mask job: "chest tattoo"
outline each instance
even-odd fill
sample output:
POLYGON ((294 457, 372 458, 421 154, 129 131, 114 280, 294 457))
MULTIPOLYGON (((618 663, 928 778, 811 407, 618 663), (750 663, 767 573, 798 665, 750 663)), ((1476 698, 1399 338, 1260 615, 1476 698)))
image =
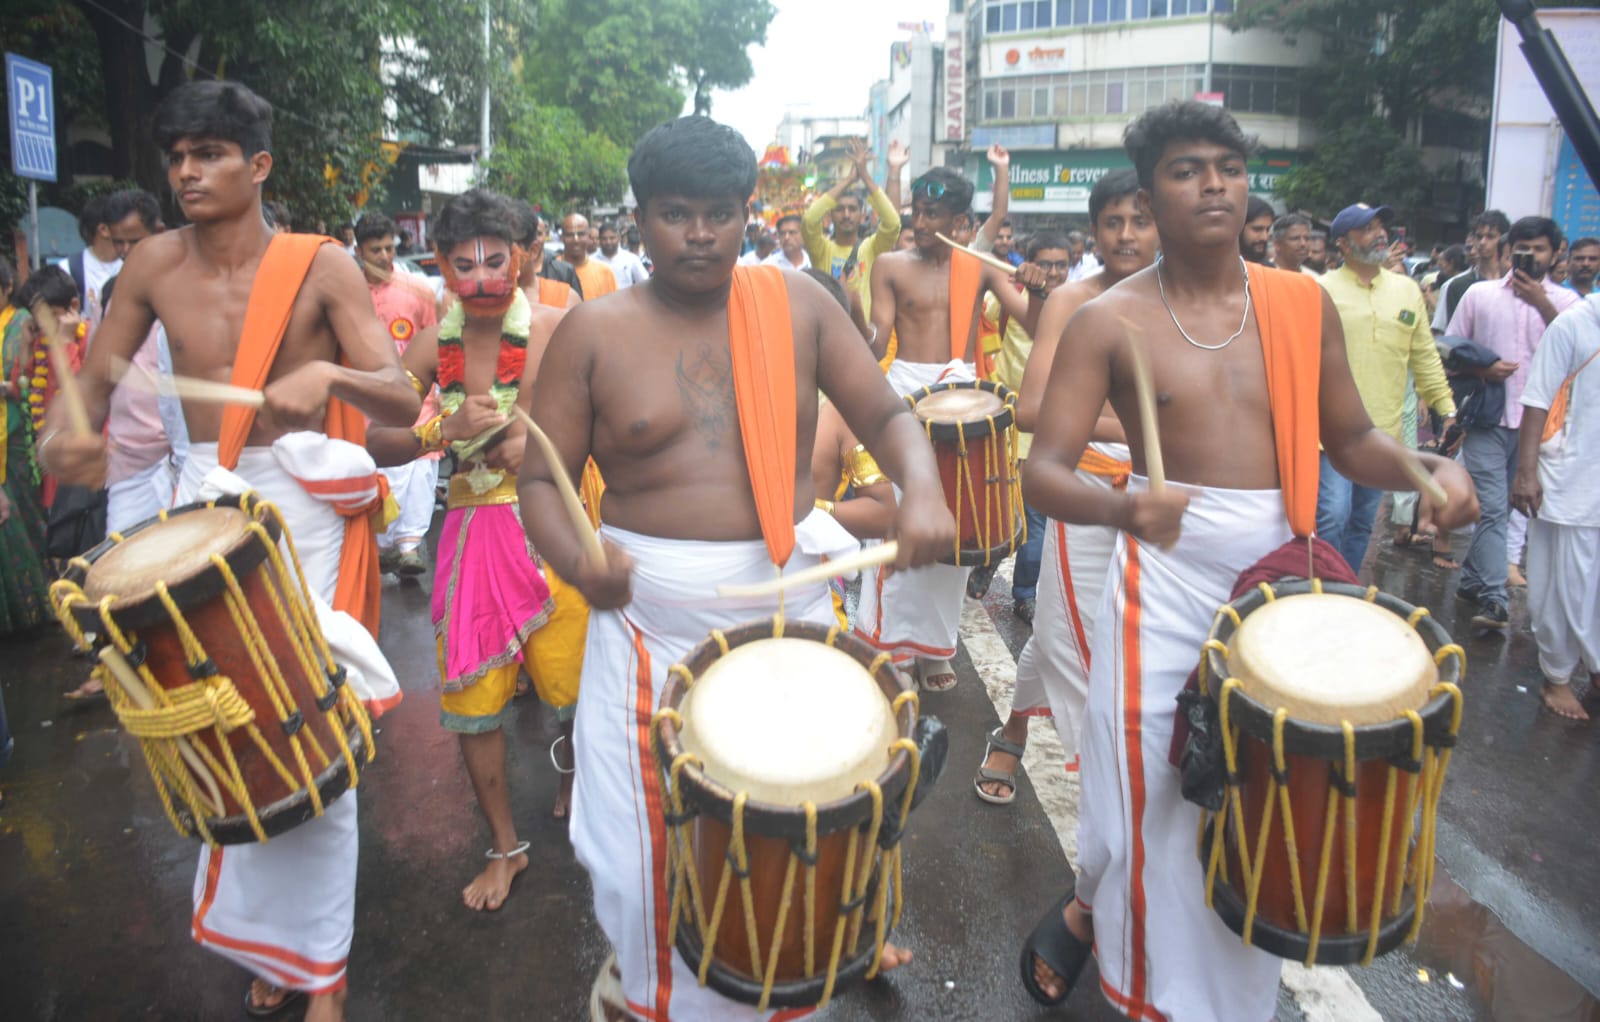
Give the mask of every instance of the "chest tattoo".
POLYGON ((736 412, 731 366, 728 353, 703 345, 696 354, 680 354, 676 366, 676 381, 687 415, 710 449, 717 449, 731 428, 736 412))

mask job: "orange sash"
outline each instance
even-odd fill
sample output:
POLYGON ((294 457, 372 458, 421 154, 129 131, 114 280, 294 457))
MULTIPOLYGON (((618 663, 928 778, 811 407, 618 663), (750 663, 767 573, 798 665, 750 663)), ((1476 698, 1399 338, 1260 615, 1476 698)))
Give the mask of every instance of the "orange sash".
MULTIPOLYGON (((294 301, 322 244, 338 244, 329 237, 301 234, 280 234, 273 237, 257 271, 235 355, 231 384, 254 390, 263 389, 290 319, 294 301)), ((370 507, 340 513, 345 516, 345 529, 333 607, 357 618, 377 637, 382 590, 370 507)), ((234 470, 254 422, 255 409, 229 404, 223 412, 218 444, 219 465, 234 470)), ((337 399, 328 400, 324 429, 326 436, 365 446, 367 421, 359 410, 337 399)), ((380 474, 379 507, 388 492, 380 474)))
MULTIPOLYGON (((965 251, 952 249, 949 272, 949 316, 951 328, 951 359, 964 360, 971 331, 973 315, 981 282, 981 265, 977 258, 965 251)), ((981 341, 980 350, 975 360, 981 361, 981 341)))
POLYGON ((1280 481, 1287 518, 1296 537, 1309 537, 1314 531, 1320 461, 1319 388, 1322 336, 1322 289, 1312 276, 1258 266, 1248 267, 1250 289, 1262 343, 1280 481))
POLYGON ((539 304, 555 308, 566 308, 569 296, 572 290, 571 286, 561 281, 538 277, 538 298, 539 304))
POLYGON ((740 430, 759 521, 771 558, 781 568, 788 560, 795 544, 795 527, 797 415, 794 345, 788 295, 781 270, 775 266, 735 267, 728 304, 731 360, 740 430))

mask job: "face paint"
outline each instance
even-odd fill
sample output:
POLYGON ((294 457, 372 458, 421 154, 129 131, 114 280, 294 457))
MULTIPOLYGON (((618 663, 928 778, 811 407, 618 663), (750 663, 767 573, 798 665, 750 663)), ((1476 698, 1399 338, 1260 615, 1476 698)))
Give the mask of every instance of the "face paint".
MULTIPOLYGON (((468 315, 477 318, 499 317, 504 315, 514 300, 517 282, 525 252, 518 246, 513 245, 502 276, 477 280, 460 280, 453 263, 442 252, 438 254, 438 264, 447 286, 461 301, 468 315)), ((476 262, 480 267, 485 260, 482 239, 475 239, 476 262)))

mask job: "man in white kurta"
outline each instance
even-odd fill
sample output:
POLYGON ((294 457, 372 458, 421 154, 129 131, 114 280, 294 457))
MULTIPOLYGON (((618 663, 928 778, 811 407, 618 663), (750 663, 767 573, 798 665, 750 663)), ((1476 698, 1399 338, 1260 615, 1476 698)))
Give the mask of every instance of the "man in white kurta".
POLYGON ((1600 297, 1592 296, 1557 317, 1547 330, 1533 358, 1521 400, 1524 411, 1520 433, 1519 466, 1512 494, 1513 505, 1530 516, 1527 540, 1530 615, 1544 681, 1543 699, 1553 712, 1572 719, 1587 720, 1589 715, 1571 690, 1571 676, 1581 666, 1587 671, 1591 693, 1600 674, 1600 471, 1600 365, 1594 364, 1600 345, 1600 297), (1570 383, 1562 428, 1541 443, 1556 397, 1570 383))

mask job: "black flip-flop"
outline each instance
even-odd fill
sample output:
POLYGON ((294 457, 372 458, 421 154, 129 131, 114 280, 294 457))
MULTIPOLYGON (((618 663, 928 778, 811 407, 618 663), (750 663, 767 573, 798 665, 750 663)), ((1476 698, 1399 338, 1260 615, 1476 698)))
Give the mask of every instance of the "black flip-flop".
POLYGON ((270 1018, 276 1016, 291 1006, 298 1003, 306 998, 306 993, 301 990, 286 990, 283 998, 275 1004, 270 1006, 257 1005, 251 995, 251 987, 247 986, 244 996, 244 1009, 246 1014, 253 1018, 270 1018))
POLYGON ((1075 896, 1075 885, 1069 887, 1066 893, 1035 927, 1023 944, 1020 962, 1021 979, 1026 990, 1035 1001, 1047 1007, 1058 1006, 1067 1000, 1080 973, 1092 954, 1092 944, 1079 940, 1066 924, 1063 914, 1075 896), (1043 962, 1064 984, 1063 992, 1053 999, 1039 985, 1034 975, 1035 957, 1043 962))

